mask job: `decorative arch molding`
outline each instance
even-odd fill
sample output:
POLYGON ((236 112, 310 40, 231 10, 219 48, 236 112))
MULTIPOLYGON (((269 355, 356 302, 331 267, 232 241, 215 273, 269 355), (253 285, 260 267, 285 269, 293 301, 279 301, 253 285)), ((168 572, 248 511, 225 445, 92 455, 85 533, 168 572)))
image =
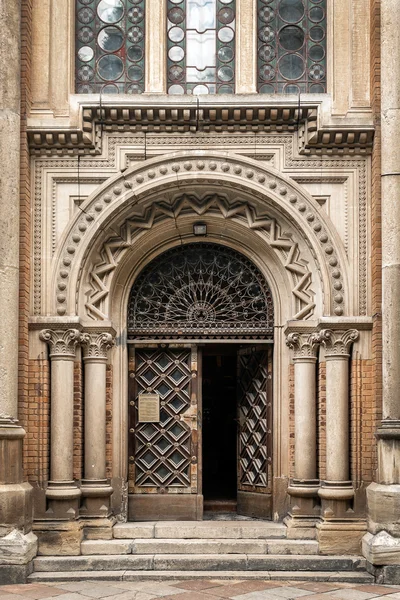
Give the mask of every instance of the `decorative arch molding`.
POLYGON ((302 319, 310 317, 315 307, 315 293, 311 288, 312 276, 307 260, 302 256, 297 242, 286 233, 282 235, 282 228, 276 219, 266 214, 258 214, 258 207, 245 201, 237 201, 231 202, 226 198, 217 194, 207 194, 200 196, 193 194, 178 195, 171 203, 164 200, 154 202, 144 210, 137 207, 130 218, 123 225, 119 236, 112 236, 105 241, 100 252, 100 258, 90 269, 89 281, 90 289, 87 293, 86 311, 89 318, 103 320, 109 319, 108 301, 113 275, 124 255, 135 245, 142 231, 151 229, 155 223, 167 219, 177 220, 181 215, 199 217, 215 215, 227 220, 238 219, 249 229, 263 231, 269 246, 278 256, 284 267, 293 278, 292 292, 297 310, 293 318, 302 319))
POLYGON ((105 283, 117 264, 117 257, 132 245, 136 231, 150 229, 158 219, 178 219, 189 207, 193 215, 201 216, 213 211, 226 219, 240 219, 249 229, 267 232, 269 245, 284 258, 284 268, 296 278, 293 293, 302 305, 294 318, 305 318, 312 313, 314 301, 312 296, 310 272, 319 273, 321 280, 318 284, 327 298, 324 309, 327 314, 343 316, 347 310, 346 260, 342 243, 327 217, 321 213, 317 204, 301 187, 273 169, 262 165, 251 159, 226 153, 195 151, 189 153, 174 153, 146 161, 107 182, 86 201, 64 235, 55 259, 53 275, 55 294, 55 310, 59 316, 75 314, 79 295, 88 293, 87 305, 91 318, 104 319, 104 312, 100 306, 109 293, 110 286, 105 283), (212 193, 207 200, 183 193, 172 204, 167 192, 185 187, 192 190, 197 186, 235 191, 234 200, 220 199, 212 193), (283 236, 276 215, 282 215, 309 248, 315 264, 311 270, 299 254, 299 247, 290 234, 283 236), (256 210, 256 202, 248 201, 237 203, 237 195, 241 192, 257 201, 269 211, 256 210), (151 207, 144 207, 150 196, 153 200, 151 207), (160 193, 166 199, 160 202, 160 193))

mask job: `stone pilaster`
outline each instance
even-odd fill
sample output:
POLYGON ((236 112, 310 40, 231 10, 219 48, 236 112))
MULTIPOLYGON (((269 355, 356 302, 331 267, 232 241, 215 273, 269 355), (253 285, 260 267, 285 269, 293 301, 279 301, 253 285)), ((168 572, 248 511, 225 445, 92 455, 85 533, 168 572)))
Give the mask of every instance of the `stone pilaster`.
POLYGON ((400 125, 400 65, 398 58, 400 51, 400 39, 397 32, 400 15, 400 3, 396 0, 381 0, 382 19, 381 23, 382 105, 382 163, 382 341, 383 382, 382 399, 382 422, 376 433, 378 448, 378 465, 377 480, 367 488, 368 515, 368 532, 363 541, 363 552, 378 580, 384 583, 400 583, 400 341, 400 193, 400 150, 398 142, 398 133, 400 125))
POLYGON ((18 421, 18 330, 19 308, 19 245, 20 239, 19 204, 20 156, 20 0, 8 0, 0 4, 0 18, 2 25, 0 29, 0 78, 2 82, 0 89, 0 160, 3 175, 0 179, 0 302, 1 309, 0 332, 0 557, 0 583, 22 582, 32 569, 31 562, 36 552, 36 537, 31 533, 32 519, 32 503, 31 486, 24 481, 22 465, 22 446, 25 432, 18 421))
POLYGON ((317 476, 317 423, 316 400, 316 367, 319 344, 319 337, 315 330, 309 329, 303 325, 301 332, 292 331, 288 327, 286 345, 294 351, 293 360, 294 364, 295 444, 295 476, 291 481, 288 491, 291 497, 289 516, 285 521, 288 528, 288 536, 293 538, 316 537, 315 523, 319 513, 318 491, 319 487, 319 480, 317 476))
POLYGON ((110 497, 113 491, 106 478, 106 369, 108 352, 114 344, 114 330, 98 330, 87 332, 80 337, 83 347, 84 375, 85 386, 84 391, 85 418, 84 423, 84 446, 85 450, 84 469, 84 476, 81 487, 83 499, 81 510, 81 515, 85 520, 85 534, 86 538, 103 537, 112 537, 111 527, 115 521, 111 518, 110 497))
POLYGON ((352 503, 354 495, 354 491, 350 475, 350 441, 349 418, 349 369, 350 347, 360 337, 357 329, 342 330, 322 329, 319 334, 321 342, 325 348, 326 372, 326 480, 321 482, 319 493, 322 503, 322 522, 317 525, 320 545, 322 553, 359 553, 362 534, 365 530, 365 525, 353 517, 352 503))

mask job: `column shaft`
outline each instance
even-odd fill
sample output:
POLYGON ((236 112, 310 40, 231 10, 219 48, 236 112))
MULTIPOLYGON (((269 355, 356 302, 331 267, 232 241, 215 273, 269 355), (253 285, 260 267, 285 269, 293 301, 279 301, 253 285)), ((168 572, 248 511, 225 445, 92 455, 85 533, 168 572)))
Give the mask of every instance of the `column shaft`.
POLYGON ((50 469, 52 481, 66 481, 71 482, 73 478, 73 421, 74 363, 72 359, 64 360, 57 357, 52 359, 51 370, 51 446, 50 469))
POLYGON ((326 478, 330 481, 348 481, 349 477, 349 356, 343 356, 327 357, 326 368, 326 478))
POLYGON ((85 480, 95 479, 106 479, 106 362, 97 362, 85 361, 85 417, 84 421, 85 433, 85 480))
POLYGON ((295 471, 296 479, 303 480, 309 479, 314 480, 316 477, 316 377, 315 369, 316 363, 316 358, 304 359, 295 359, 294 371, 295 373, 295 471))

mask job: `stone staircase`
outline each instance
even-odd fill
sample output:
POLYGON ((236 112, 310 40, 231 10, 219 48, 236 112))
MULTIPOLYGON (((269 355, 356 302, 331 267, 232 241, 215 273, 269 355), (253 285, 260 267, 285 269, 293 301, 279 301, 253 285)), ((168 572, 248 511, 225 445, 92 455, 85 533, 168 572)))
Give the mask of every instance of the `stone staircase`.
POLYGON ((286 538, 286 526, 268 521, 244 520, 231 521, 169 522, 124 523, 113 526, 113 540, 88 540, 81 542, 81 556, 39 556, 34 561, 34 570, 28 581, 74 581, 86 579, 119 580, 214 578, 304 579, 322 581, 373 582, 373 577, 365 571, 365 561, 361 557, 325 556, 319 555, 318 541, 310 540, 294 540, 286 538))

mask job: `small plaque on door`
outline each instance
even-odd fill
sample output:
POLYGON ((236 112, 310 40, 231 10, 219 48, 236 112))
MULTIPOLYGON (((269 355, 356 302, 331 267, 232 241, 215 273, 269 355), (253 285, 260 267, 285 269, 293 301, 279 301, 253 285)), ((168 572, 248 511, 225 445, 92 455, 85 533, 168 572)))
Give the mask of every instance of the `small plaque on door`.
POLYGON ((160 422, 160 398, 159 394, 141 393, 138 397, 138 422, 143 423, 160 422))

